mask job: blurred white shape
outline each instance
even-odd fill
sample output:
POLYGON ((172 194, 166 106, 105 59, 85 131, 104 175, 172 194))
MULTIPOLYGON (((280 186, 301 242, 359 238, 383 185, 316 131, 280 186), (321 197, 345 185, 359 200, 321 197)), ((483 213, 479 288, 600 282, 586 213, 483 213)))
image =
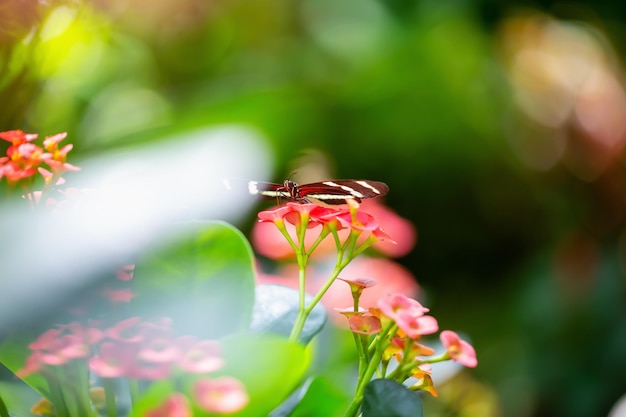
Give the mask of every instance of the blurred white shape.
POLYGON ((608 417, 626 417, 626 395, 624 395, 615 403, 613 407, 610 411, 608 415, 608 417))
POLYGON ((178 238, 172 232, 180 229, 181 222, 196 219, 213 219, 234 220, 249 208, 254 199, 241 199, 241 194, 227 192, 220 180, 227 177, 267 178, 270 159, 262 137, 254 131, 240 127, 231 126, 208 129, 171 138, 163 142, 130 150, 120 151, 77 163, 83 170, 73 175, 79 189, 90 189, 86 195, 54 210, 24 210, 24 205, 4 207, 0 219, 0 326, 0 331, 20 318, 21 314, 52 302, 58 297, 68 296, 68 291, 87 287, 97 276, 132 260, 133 256, 144 250, 178 238))

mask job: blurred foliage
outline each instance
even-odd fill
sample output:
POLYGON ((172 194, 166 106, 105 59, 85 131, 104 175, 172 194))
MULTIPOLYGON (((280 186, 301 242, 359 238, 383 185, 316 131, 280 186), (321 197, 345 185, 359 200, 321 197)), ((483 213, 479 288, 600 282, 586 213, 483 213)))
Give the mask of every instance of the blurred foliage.
POLYGON ((500 409, 489 414, 517 417, 605 415, 626 389, 626 377, 615 370, 626 368, 626 313, 624 269, 626 189, 623 152, 624 74, 625 6, 615 2, 537 2, 370 0, 304 0, 300 1, 120 0, 0 0, 0 130, 20 129, 47 135, 68 130, 78 157, 149 141, 202 126, 233 123, 253 126, 266 134, 276 156, 276 179, 282 179, 305 163, 310 149, 321 151, 326 167, 309 176, 384 180, 392 188, 387 203, 418 226, 419 246, 401 261, 416 275, 442 328, 453 328, 470 334, 479 354, 479 367, 471 372, 470 392, 500 409))

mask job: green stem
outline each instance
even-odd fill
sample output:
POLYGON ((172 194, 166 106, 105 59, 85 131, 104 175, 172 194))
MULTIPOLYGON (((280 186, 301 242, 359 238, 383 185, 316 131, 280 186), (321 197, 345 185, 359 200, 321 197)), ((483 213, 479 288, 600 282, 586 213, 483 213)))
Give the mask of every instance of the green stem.
POLYGON ((308 313, 306 309, 305 302, 306 266, 306 262, 298 251, 299 282, 299 307, 297 316, 289 338, 290 341, 294 342, 298 341, 302 332, 308 316, 308 313))
POLYGON ((133 406, 137 404, 139 400, 140 396, 139 381, 135 379, 129 379, 128 382, 129 390, 131 399, 131 403, 133 406))
POLYGON ((64 399, 63 392, 60 386, 55 379, 53 375, 47 375, 46 378, 48 385, 50 393, 50 400, 54 406, 56 413, 57 417, 68 417, 70 416, 64 399))
POLYGON ((365 386, 367 385, 376 371, 380 362, 384 348, 381 343, 377 343, 378 347, 374 353, 362 377, 358 380, 356 391, 351 403, 344 417, 353 417, 357 416, 363 400, 365 386))
POLYGON ((105 396, 107 417, 117 417, 117 409, 115 397, 115 384, 113 379, 109 378, 103 378, 103 385, 105 392, 105 396))

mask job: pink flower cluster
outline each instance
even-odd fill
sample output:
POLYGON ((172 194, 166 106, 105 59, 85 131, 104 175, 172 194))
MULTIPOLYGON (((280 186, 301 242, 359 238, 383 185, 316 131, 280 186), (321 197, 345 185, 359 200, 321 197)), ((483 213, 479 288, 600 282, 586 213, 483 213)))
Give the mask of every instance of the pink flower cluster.
MULTIPOLYGON (((58 326, 45 332, 28 346, 32 351, 24 367, 15 374, 22 378, 35 373, 47 373, 50 366, 61 366, 78 359, 85 361, 92 373, 103 378, 126 378, 151 381, 164 379, 172 376, 176 370, 189 374, 208 374, 223 368, 224 361, 220 354, 220 345, 214 340, 198 340, 190 336, 174 337, 170 321, 165 318, 158 323, 145 322, 135 317, 124 320, 109 328, 102 330, 94 326, 86 327, 76 322, 58 326)), ((193 389, 193 397, 198 405, 211 412, 235 411, 244 407, 249 402, 243 385, 237 380, 229 377, 211 378, 203 377, 195 382, 193 389)), ((166 401, 162 407, 174 406, 166 401)), ((176 403, 178 396, 170 400, 176 403)), ((170 414, 151 414, 155 416, 170 414)))
MULTIPOLYGON (((477 367, 477 360, 475 350, 469 343, 461 339, 456 332, 446 330, 441 332, 440 339, 446 350, 443 356, 429 361, 421 358, 423 356, 431 356, 435 353, 433 349, 420 343, 420 337, 436 333, 439 329, 437 321, 434 317, 427 315, 429 309, 423 306, 417 301, 399 293, 394 293, 380 299, 377 307, 366 309, 345 309, 337 310, 347 317, 350 328, 354 333, 378 336, 386 331, 390 332, 381 336, 389 341, 382 358, 387 361, 393 356, 400 364, 409 365, 412 375, 422 381, 418 388, 429 391, 434 397, 438 395, 432 383, 430 362, 435 362, 451 359, 467 367, 477 367)), ((359 288, 359 283, 354 281, 348 281, 354 294, 354 288, 359 288)))
POLYGON ((192 337, 186 336, 175 338, 168 319, 158 323, 142 322, 137 316, 120 322, 114 326, 103 330, 93 327, 85 327, 75 322, 46 331, 36 340, 28 346, 32 351, 26 362, 25 367, 18 371, 18 376, 22 377, 44 370, 46 365, 63 365, 74 359, 83 358, 87 359, 90 370, 101 377, 108 378, 126 377, 136 379, 151 380, 164 379, 171 375, 174 368, 190 373, 209 373, 220 369, 223 364, 217 341, 199 341, 192 337))
MULTIPOLYGON (((228 377, 219 377, 214 379, 203 378, 197 381, 193 387, 193 392, 196 402, 201 409, 214 413, 223 414, 228 414, 236 412, 242 409, 248 402, 248 397, 241 382, 234 378, 228 377)), ((146 417, 193 417, 193 411, 188 399, 186 396, 180 393, 173 393, 158 407, 146 413, 146 417)))
POLYGON ((392 240, 382 229, 374 217, 365 212, 353 210, 349 208, 331 208, 309 203, 303 204, 290 202, 285 205, 272 210, 264 211, 259 212, 258 217, 260 222, 271 222, 275 224, 286 222, 298 226, 304 217, 307 224, 307 228, 312 228, 326 224, 331 225, 337 230, 348 229, 363 232, 369 232, 374 236, 380 240, 392 240))
MULTIPOLYGON (((439 329, 437 321, 434 317, 424 314, 430 311, 417 301, 397 292, 379 300, 377 308, 356 312, 352 311, 348 315, 351 330, 356 333, 367 334, 376 334, 390 321, 398 327, 395 336, 406 341, 417 343, 421 336, 436 333, 439 329)), ((467 367, 477 367, 477 362, 475 350, 468 342, 461 340, 455 332, 447 330, 441 333, 440 338, 450 358, 467 367)), ((418 351, 431 351, 432 349, 416 345, 418 351)))
POLYGON ((45 138, 43 142, 43 148, 31 142, 38 138, 38 134, 27 134, 18 129, 10 131, 0 132, 0 138, 10 143, 5 156, 0 158, 0 179, 4 177, 11 183, 16 183, 22 179, 31 177, 39 172, 47 183, 51 182, 54 176, 59 177, 64 171, 77 171, 79 168, 66 162, 66 158, 73 145, 69 144, 59 148, 59 143, 66 137, 68 133, 61 133, 45 138), (46 164, 50 170, 43 167, 42 163, 46 164))

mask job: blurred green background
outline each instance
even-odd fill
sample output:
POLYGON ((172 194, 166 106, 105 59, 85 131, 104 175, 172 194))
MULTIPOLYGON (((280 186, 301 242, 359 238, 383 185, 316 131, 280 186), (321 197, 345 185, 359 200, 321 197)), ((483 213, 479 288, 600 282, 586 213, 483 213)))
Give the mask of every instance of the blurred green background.
POLYGON ((494 416, 605 416, 626 391, 626 301, 624 269, 626 194, 624 147, 626 136, 626 88, 623 60, 626 53, 626 5, 614 2, 345 0, 256 1, 164 0, 0 0, 0 131, 18 129, 47 136, 66 130, 75 146, 70 163, 112 149, 146 143, 206 126, 229 124, 252 126, 264 134, 275 156, 276 177, 258 179, 280 181, 302 165, 312 165, 329 178, 365 178, 385 181, 392 189, 385 202, 418 227, 419 245, 400 261, 415 274, 441 327, 460 330, 471 336, 480 363, 457 384, 472 386, 472 406, 453 399, 441 415, 494 416))

